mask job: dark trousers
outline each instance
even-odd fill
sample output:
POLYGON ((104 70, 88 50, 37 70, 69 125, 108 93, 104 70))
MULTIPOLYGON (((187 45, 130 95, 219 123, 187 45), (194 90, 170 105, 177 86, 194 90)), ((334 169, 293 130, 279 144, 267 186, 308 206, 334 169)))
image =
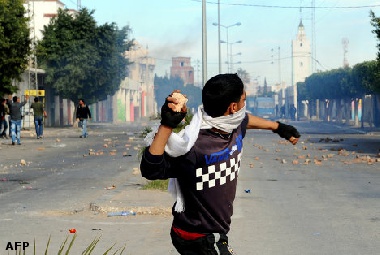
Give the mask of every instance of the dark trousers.
POLYGON ((185 240, 180 237, 171 229, 171 234, 172 242, 174 246, 181 255, 234 255, 233 250, 229 247, 228 243, 228 239, 227 235, 221 234, 220 236, 213 234, 209 234, 204 237, 199 238, 194 240, 185 240))
POLYGON ((34 116, 34 121, 35 127, 37 138, 39 138, 43 136, 43 116, 34 116))
POLYGON ((2 134, 1 132, 0 136, 6 136, 7 134, 6 132, 8 128, 8 121, 4 119, 5 120, 0 120, 0 131, 2 131, 2 134))

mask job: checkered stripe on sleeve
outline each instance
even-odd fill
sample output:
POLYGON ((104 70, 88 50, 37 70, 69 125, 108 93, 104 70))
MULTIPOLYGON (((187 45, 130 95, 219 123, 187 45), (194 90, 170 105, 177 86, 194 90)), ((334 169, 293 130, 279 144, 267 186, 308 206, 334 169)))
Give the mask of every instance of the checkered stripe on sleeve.
POLYGON ((238 175, 240 167, 241 157, 241 152, 236 157, 232 158, 228 161, 218 164, 213 165, 209 165, 208 167, 196 169, 196 176, 199 180, 196 184, 197 190, 202 190, 206 188, 211 188, 220 185, 220 186, 226 184, 227 181, 233 181, 238 175))

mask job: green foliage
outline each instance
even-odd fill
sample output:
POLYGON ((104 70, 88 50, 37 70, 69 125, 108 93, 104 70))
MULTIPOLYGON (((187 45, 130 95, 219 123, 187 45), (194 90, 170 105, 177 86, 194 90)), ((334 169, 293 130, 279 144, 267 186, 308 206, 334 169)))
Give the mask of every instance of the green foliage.
POLYGON ((352 68, 341 68, 319 73, 315 73, 305 79, 305 83, 298 83, 298 95, 300 100, 311 99, 344 99, 357 98, 367 93, 380 93, 380 18, 375 16, 375 12, 370 11, 371 23, 375 29, 371 31, 376 35, 379 41, 377 45, 378 51, 377 56, 377 60, 367 61, 357 64, 352 68))
MULTIPOLYGON (((168 188, 168 181, 167 179, 165 180, 156 180, 150 181, 145 185, 143 187, 144 190, 159 190, 166 191, 168 188)), ((179 124, 174 130, 173 128, 173 132, 178 133, 188 125, 189 125, 192 119, 193 115, 188 112, 183 123, 179 124)), ((152 131, 151 127, 146 127, 143 132, 143 136, 145 139, 146 134, 152 131)), ((147 147, 143 147, 139 152, 139 160, 141 160, 143 154, 146 148, 147 147)))
MULTIPOLYGON (((61 243, 60 247, 57 253, 57 255, 69 255, 77 237, 76 233, 72 236, 70 241, 69 236, 66 236, 65 240, 61 243)), ((82 253, 82 255, 91 255, 95 249, 97 244, 100 240, 100 236, 94 239, 85 249, 82 253)), ((110 252, 114 252, 111 254, 118 254, 120 255, 124 253, 126 247, 122 247, 118 249, 114 250, 113 250, 115 245, 116 244, 114 244, 103 253, 101 254, 106 255, 110 252)), ((51 241, 51 237, 49 237, 47 244, 46 249, 44 253, 46 255, 48 255, 48 249, 51 241)), ((34 240, 34 250, 33 255, 36 255, 36 245, 34 240)), ((19 254, 21 255, 21 251, 20 249, 19 254)), ((26 253, 24 250, 23 253, 25 255, 26 253)), ((16 253, 17 255, 17 250, 16 253)))
POLYGON ((305 82, 298 82, 297 85, 297 90, 298 100, 310 100, 310 95, 308 93, 308 89, 307 91, 305 82))
POLYGON ((145 138, 148 133, 152 132, 152 128, 149 126, 148 126, 144 128, 141 134, 141 137, 144 138, 145 138))
POLYGON ((261 97, 271 97, 275 95, 276 93, 273 91, 268 91, 268 87, 266 77, 264 80, 263 91, 258 92, 258 96, 261 97))
POLYGON ((250 77, 249 73, 245 70, 241 68, 238 68, 237 71, 237 75, 240 77, 244 84, 249 84, 250 82, 250 77))
POLYGON ((28 19, 24 17, 25 10, 23 6, 23 0, 0 0, 0 56, 0 95, 9 94, 16 91, 18 88, 11 85, 13 80, 21 81, 21 75, 26 68, 28 61, 28 57, 30 54, 30 43, 28 23, 28 19))
POLYGON ((352 68, 341 68, 319 73, 315 73, 305 79, 305 83, 298 83, 298 94, 300 100, 309 99, 343 99, 358 98, 367 93, 376 93, 376 87, 380 83, 376 82, 378 79, 377 65, 376 61, 369 61, 356 65, 352 68))
POLYGON ((372 33, 374 33, 378 39, 377 47, 379 51, 378 50, 377 56, 377 60, 380 61, 380 28, 380 18, 375 16, 375 13, 372 11, 370 11, 371 24, 374 28, 374 30, 372 30, 372 33))
POLYGON ((358 82, 362 85, 364 90, 369 92, 372 93, 380 93, 380 69, 379 62, 377 61, 365 61, 354 66, 353 72, 358 82))
POLYGON ((185 117, 183 122, 182 122, 175 128, 173 130, 174 133, 178 133, 188 125, 189 125, 192 119, 193 116, 194 115, 189 112, 188 111, 185 117))
POLYGON ((128 62, 123 56, 123 54, 133 42, 128 40, 129 27, 124 27, 120 31, 114 23, 98 26, 93 16, 94 11, 90 11, 83 7, 76 16, 71 14, 66 10, 59 10, 57 17, 52 18, 48 26, 44 26, 43 34, 44 36, 37 46, 37 54, 39 63, 46 71, 46 83, 50 85, 64 98, 68 98, 75 102, 82 98, 86 98, 88 103, 105 99, 108 95, 112 95, 118 90, 121 80, 125 78, 125 72, 128 62))
POLYGON ((157 190, 166 191, 168 188, 168 181, 167 179, 165 180, 159 180, 147 181, 149 182, 145 185, 144 185, 142 189, 145 190, 157 190))
POLYGON ((375 72, 371 75, 373 76, 374 74, 374 78, 373 82, 365 84, 366 88, 370 90, 380 94, 380 18, 375 16, 375 13, 371 11, 370 14, 371 19, 371 23, 374 27, 375 29, 371 31, 376 35, 376 36, 378 40, 377 46, 378 50, 377 55, 377 61, 375 66, 374 63, 369 63, 373 66, 369 67, 375 72))

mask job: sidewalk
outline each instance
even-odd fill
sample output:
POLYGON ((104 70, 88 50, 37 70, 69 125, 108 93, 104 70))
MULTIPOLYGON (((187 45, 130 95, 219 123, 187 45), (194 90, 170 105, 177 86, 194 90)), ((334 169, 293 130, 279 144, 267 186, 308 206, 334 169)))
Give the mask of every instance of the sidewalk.
POLYGON ((360 121, 358 126, 354 126, 353 122, 348 125, 343 123, 338 123, 335 121, 328 122, 324 121, 309 121, 312 123, 323 123, 337 126, 341 128, 349 129, 354 130, 358 133, 364 134, 375 135, 380 135, 380 128, 378 127, 368 125, 368 123, 366 123, 362 124, 360 121))

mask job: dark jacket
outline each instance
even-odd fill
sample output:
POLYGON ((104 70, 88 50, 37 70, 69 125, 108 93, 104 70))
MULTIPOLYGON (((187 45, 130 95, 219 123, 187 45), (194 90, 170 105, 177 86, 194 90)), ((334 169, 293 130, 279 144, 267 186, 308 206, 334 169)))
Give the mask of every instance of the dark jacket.
POLYGON ((90 110, 87 105, 84 105, 83 107, 80 105, 77 106, 76 118, 82 120, 84 119, 91 118, 91 114, 90 110))
POLYGON ((189 232, 200 233, 220 233, 227 234, 230 228, 231 218, 233 211, 233 203, 235 196, 243 143, 242 141, 245 135, 248 121, 247 115, 241 125, 232 133, 230 137, 221 137, 220 135, 205 129, 199 131, 198 138, 194 145, 189 152, 182 156, 176 157, 171 157, 165 153, 162 155, 152 155, 149 151, 149 147, 145 149, 140 166, 142 176, 150 180, 159 179, 166 179, 172 177, 177 178, 184 198, 185 206, 185 211, 181 213, 176 212, 173 208, 172 213, 174 217, 173 222, 173 226, 189 232))
POLYGON ((27 103, 26 99, 25 101, 21 103, 17 102, 13 102, 10 100, 8 100, 7 105, 8 103, 11 119, 13 121, 17 121, 22 119, 21 108, 27 103))
POLYGON ((0 103, 0 121, 4 120, 5 118, 6 113, 5 109, 5 105, 2 103, 0 103))

